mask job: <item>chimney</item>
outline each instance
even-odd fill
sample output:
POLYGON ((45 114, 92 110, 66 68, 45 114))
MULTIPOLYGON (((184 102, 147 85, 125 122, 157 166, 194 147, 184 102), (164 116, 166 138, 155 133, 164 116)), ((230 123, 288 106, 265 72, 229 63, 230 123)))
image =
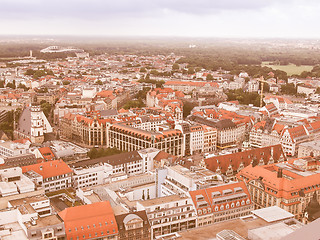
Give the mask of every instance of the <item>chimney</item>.
POLYGON ((43 169, 42 164, 39 169, 40 169, 41 172, 43 169))
POLYGON ((282 172, 282 168, 279 168, 277 174, 277 178, 282 178, 283 176, 282 172))

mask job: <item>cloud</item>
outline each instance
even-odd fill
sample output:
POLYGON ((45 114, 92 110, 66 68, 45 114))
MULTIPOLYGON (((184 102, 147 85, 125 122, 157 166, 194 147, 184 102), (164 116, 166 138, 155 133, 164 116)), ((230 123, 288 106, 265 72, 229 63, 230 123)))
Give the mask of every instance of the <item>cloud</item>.
POLYGON ((92 34, 99 35, 127 35, 190 36, 202 36, 245 37, 250 36, 265 37, 301 36, 305 37, 312 36, 320 36, 319 32, 312 30, 317 28, 317 24, 320 20, 320 1, 315 0, 184 0, 1 0, 0 11, 0 34, 55 34, 88 35, 92 34))
POLYGON ((0 18, 27 18, 52 18, 56 17, 73 18, 85 18, 89 20, 94 19, 107 19, 113 17, 138 17, 161 16, 166 11, 196 15, 201 14, 209 15, 213 13, 225 10, 258 10, 270 6, 279 2, 284 3, 289 0, 270 0, 266 1, 256 0, 185 0, 1 0, 0 18))

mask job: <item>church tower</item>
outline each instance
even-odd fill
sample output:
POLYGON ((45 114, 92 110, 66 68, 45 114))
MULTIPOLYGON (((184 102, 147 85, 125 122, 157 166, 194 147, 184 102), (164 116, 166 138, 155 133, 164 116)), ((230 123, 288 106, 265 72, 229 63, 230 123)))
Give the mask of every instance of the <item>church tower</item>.
POLYGON ((44 140, 44 124, 43 120, 41 116, 41 112, 40 107, 39 105, 32 105, 30 111, 31 109, 31 142, 36 143, 42 143, 44 140))

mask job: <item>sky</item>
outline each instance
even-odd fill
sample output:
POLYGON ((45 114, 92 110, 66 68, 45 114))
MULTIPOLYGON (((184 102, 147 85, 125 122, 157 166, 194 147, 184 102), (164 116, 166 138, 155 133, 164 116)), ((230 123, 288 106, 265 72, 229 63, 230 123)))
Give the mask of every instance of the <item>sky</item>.
POLYGON ((0 0, 0 35, 65 35, 98 36, 128 36, 201 37, 270 38, 320 38, 319 24, 320 20, 320 0, 314 0, 111 0, 0 0))

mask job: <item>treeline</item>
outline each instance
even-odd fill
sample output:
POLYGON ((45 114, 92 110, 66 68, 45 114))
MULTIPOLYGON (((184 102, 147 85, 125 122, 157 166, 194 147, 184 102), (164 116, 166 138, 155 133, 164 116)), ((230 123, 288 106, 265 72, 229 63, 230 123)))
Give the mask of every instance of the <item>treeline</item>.
POLYGON ((240 104, 242 104, 247 105, 252 104, 257 107, 261 106, 260 105, 260 95, 257 93, 253 92, 251 93, 245 92, 241 89, 236 89, 238 90, 230 90, 226 92, 225 92, 228 98, 228 101, 233 101, 238 100, 240 104))
POLYGON ((258 65, 247 65, 239 64, 235 62, 229 60, 221 59, 215 59, 208 56, 195 55, 191 56, 182 58, 177 61, 179 63, 187 63, 189 68, 204 68, 208 70, 217 71, 221 69, 223 70, 230 71, 231 74, 237 75, 243 71, 247 72, 250 76, 254 77, 258 77, 263 76, 265 79, 270 77, 268 74, 273 71, 275 78, 282 79, 287 81, 288 77, 287 72, 279 70, 274 70, 270 67, 258 65))

